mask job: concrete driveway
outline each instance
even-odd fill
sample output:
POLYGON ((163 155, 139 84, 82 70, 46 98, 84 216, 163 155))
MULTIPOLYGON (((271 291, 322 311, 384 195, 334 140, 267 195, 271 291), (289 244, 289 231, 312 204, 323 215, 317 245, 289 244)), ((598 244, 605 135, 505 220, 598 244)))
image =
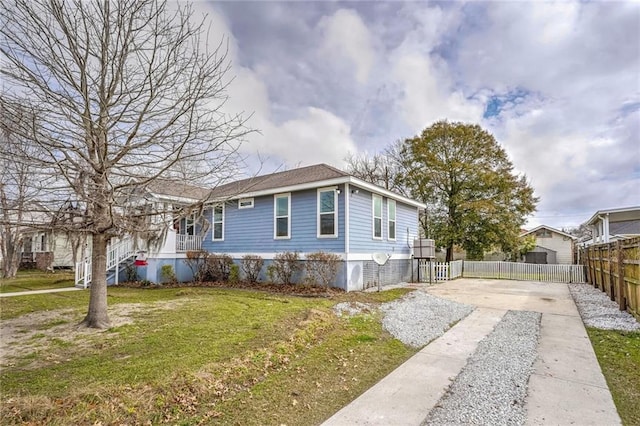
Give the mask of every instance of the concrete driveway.
POLYGON ((465 365, 481 340, 489 334, 508 310, 522 310, 542 313, 537 359, 534 365, 535 372, 530 376, 526 401, 527 425, 617 425, 621 422, 575 304, 566 284, 499 280, 460 279, 431 286, 411 285, 436 296, 476 306, 476 310, 439 338, 429 344, 413 357, 327 421, 326 425, 420 425, 465 365))

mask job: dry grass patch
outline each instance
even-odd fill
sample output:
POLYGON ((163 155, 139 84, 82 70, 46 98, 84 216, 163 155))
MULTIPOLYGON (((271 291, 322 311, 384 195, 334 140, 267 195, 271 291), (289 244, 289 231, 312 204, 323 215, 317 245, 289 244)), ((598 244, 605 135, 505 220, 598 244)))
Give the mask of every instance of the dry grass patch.
MULTIPOLYGON (((357 295, 340 295, 336 300, 292 297, 238 290, 205 289, 166 289, 158 290, 110 289, 110 316, 116 325, 107 331, 81 333, 73 327, 84 313, 82 309, 35 313, 12 320, 12 363, 1 370, 4 403, 0 409, 1 424, 65 425, 70 424, 318 424, 381 378, 415 352, 394 339, 381 328, 379 313, 375 311, 350 317, 336 317, 331 307, 339 301, 358 301, 357 295), (16 349, 33 344, 40 349, 16 349)), ((360 300, 375 305, 405 293, 362 294, 360 300)))

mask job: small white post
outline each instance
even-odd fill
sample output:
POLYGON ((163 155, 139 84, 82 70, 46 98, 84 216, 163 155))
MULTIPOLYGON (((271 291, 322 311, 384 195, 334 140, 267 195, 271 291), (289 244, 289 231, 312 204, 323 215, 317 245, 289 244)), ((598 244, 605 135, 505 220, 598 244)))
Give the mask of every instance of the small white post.
POLYGON ((84 270, 83 285, 84 289, 87 289, 88 285, 87 281, 89 266, 89 264, 87 260, 85 260, 84 265, 84 270))

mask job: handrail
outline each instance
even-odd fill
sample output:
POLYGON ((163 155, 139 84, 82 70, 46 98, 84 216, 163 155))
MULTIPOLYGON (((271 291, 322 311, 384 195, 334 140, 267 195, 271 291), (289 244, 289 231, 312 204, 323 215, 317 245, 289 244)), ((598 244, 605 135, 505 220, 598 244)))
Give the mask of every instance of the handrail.
MULTIPOLYGON (((110 244, 107 248, 107 259, 106 270, 108 271, 116 267, 124 261, 135 255, 134 242, 132 238, 128 237, 127 238, 120 240, 114 244, 110 244)), ((86 289, 91 282, 92 278, 91 273, 91 267, 92 265, 91 258, 88 258, 83 261, 76 263, 75 274, 75 286, 84 288, 86 289)))

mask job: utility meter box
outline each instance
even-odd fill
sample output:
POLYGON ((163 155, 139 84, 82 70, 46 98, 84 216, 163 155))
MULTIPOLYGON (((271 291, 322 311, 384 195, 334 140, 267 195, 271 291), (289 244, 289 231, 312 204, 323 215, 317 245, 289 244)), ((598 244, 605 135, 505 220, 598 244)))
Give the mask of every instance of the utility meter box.
POLYGON ((414 239, 413 252, 414 258, 419 259, 431 259, 435 258, 435 241, 432 239, 414 239))

